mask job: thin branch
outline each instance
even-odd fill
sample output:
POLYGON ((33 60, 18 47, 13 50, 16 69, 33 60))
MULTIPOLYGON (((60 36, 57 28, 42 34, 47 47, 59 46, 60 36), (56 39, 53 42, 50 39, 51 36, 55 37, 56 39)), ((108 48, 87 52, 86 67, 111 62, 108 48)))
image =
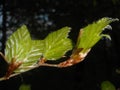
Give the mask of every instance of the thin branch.
MULTIPOLYGON (((43 64, 42 64, 30 67, 29 68, 32 68, 30 70, 37 68, 41 66, 54 67, 58 67, 58 65, 56 64, 49 64, 45 63, 43 64)), ((7 80, 10 78, 11 78, 20 74, 22 73, 15 73, 16 74, 11 74, 7 79, 5 76, 0 78, 0 81, 7 80)), ((27 68, 29 67, 25 67, 27 68)), ((21 72, 23 73, 25 72, 21 72)), ((29 70, 28 69, 28 71, 29 71, 29 70)))
MULTIPOLYGON (((75 64, 79 63, 84 60, 84 59, 90 50, 87 51, 87 52, 83 54, 84 53, 76 53, 73 55, 71 55, 71 57, 65 61, 62 62, 58 64, 52 64, 46 63, 46 59, 45 58, 41 58, 41 60, 34 66, 30 66, 25 68, 30 68, 28 71, 39 67, 42 66, 50 67, 63 68, 75 65, 75 64)), ((6 80, 10 78, 18 75, 22 73, 15 73, 16 74, 11 74, 8 78, 4 77, 0 78, 0 81, 6 80)), ((21 72, 23 73, 25 72, 21 72)))

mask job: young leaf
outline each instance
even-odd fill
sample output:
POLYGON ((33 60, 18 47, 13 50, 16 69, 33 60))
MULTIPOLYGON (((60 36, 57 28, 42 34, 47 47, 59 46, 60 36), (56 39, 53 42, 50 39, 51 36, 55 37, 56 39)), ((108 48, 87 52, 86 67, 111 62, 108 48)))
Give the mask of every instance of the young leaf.
POLYGON ((77 44, 77 48, 83 48, 83 52, 84 52, 89 49, 93 47, 101 38, 105 36, 109 38, 110 38, 110 36, 106 34, 103 35, 102 33, 107 27, 109 29, 110 26, 108 27, 109 24, 114 21, 117 21, 119 19, 115 19, 104 17, 106 18, 103 18, 99 20, 98 21, 91 24, 90 24, 81 30, 81 32, 78 38, 77 44))
POLYGON ((12 62, 12 58, 14 58, 17 60, 14 62, 22 62, 22 63, 19 68, 18 68, 13 72, 23 72, 30 69, 29 67, 35 64, 39 59, 40 55, 42 55, 43 49, 42 50, 43 44, 44 44, 42 40, 31 40, 31 38, 28 30, 26 26, 24 25, 20 28, 9 37, 6 43, 5 54, 5 55, 9 64, 10 63, 12 62))
POLYGON ((66 67, 71 66, 80 62, 83 61, 93 46, 103 37, 109 38, 110 40, 110 36, 106 34, 102 34, 102 32, 105 28, 109 28, 108 29, 112 27, 109 25, 109 24, 114 21, 119 20, 117 19, 106 18, 108 17, 104 18, 103 18, 96 22, 94 22, 94 23, 87 26, 80 30, 80 31, 77 42, 76 46, 73 51, 72 54, 69 59, 65 61, 60 63, 59 66, 60 67, 66 67))
POLYGON ((32 48, 30 47, 31 43, 31 40, 30 35, 28 31, 26 26, 24 25, 20 28, 9 37, 6 43, 5 54, 6 57, 9 63, 11 62, 12 58, 16 57, 18 61, 19 60, 20 60, 24 59, 24 55, 25 57, 27 53, 26 52, 30 49, 28 48, 32 48))
POLYGON ((115 86, 109 81, 103 81, 101 84, 101 90, 116 90, 115 86))
POLYGON ((67 38, 68 36, 69 31, 70 33, 70 28, 69 27, 65 27, 57 31, 50 33, 45 39, 44 53, 43 54, 44 58, 46 58, 48 60, 54 60, 58 59, 63 56, 66 52, 72 49, 72 44, 71 40, 67 38))
POLYGON ((26 55, 23 60, 25 62, 16 70, 14 71, 17 72, 24 72, 30 69, 30 67, 36 65, 36 64, 40 58, 40 55, 41 57, 44 49, 43 46, 44 48, 44 41, 42 40, 32 40, 31 43, 30 47, 26 55))

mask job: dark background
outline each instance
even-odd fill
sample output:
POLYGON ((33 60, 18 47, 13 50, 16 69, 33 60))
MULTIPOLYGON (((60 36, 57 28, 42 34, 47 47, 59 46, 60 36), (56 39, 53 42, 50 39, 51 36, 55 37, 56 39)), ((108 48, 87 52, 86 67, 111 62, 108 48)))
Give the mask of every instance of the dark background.
MULTIPOLYGON (((0 3, 0 37, 1 41, 0 46, 1 51, 4 52, 5 44, 7 37, 12 34, 15 30, 23 24, 26 24, 29 30, 30 30, 31 36, 35 39, 42 39, 48 35, 51 32, 65 26, 69 26, 72 27, 71 34, 70 32, 70 37, 75 43, 80 28, 81 28, 103 17, 109 17, 116 18, 120 19, 120 1, 118 0, 63 0, 1 0, 0 3)), ((0 84, 0 90, 18 90, 19 86, 23 83, 32 85, 31 86, 32 90, 100 90, 100 85, 103 81, 108 80, 114 84, 116 88, 120 88, 120 74, 115 71, 120 69, 120 62, 119 58, 120 54, 120 39, 119 41, 120 35, 120 24, 119 22, 115 22, 111 24, 111 25, 113 29, 112 31, 107 31, 107 33, 111 35, 112 41, 105 39, 104 38, 97 43, 93 48, 84 61, 74 66, 60 69, 61 68, 45 67, 40 67, 38 68, 22 74, 5 81, 1 81, 0 84)), ((2 76, 5 70, 6 63, 1 58, 0 60, 0 76, 2 76)))

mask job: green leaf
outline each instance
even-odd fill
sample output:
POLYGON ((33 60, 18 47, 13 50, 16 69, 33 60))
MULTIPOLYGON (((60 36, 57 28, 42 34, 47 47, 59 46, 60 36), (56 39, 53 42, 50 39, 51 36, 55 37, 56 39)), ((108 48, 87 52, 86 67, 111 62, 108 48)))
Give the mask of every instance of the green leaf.
POLYGON ((70 28, 68 27, 64 27, 59 30, 53 32, 48 35, 45 39, 44 53, 43 54, 44 58, 46 58, 48 60, 55 60, 60 58, 68 51, 72 49, 72 44, 71 40, 67 38, 68 36, 69 31, 70 33, 70 28))
POLYGON ((15 57, 16 57, 18 61, 24 59, 24 57, 25 57, 27 53, 26 53, 29 49, 30 47, 31 49, 31 40, 30 35, 26 26, 24 25, 18 29, 16 29, 18 30, 14 32, 8 39, 6 43, 5 53, 6 59, 7 57, 8 62, 11 62, 12 58, 15 57))
POLYGON ((25 53, 27 53, 23 60, 25 62, 14 72, 24 72, 31 69, 30 68, 30 67, 36 65, 38 64, 36 64, 40 58, 43 54, 44 47, 43 49, 44 45, 44 41, 42 40, 32 40, 31 43, 29 50, 25 53))
POLYGON ((78 38, 77 44, 77 48, 83 48, 83 52, 84 52, 89 49, 93 47, 103 36, 106 36, 108 38, 110 38, 109 35, 104 34, 104 35, 102 33, 107 27, 109 30, 110 26, 108 26, 111 22, 116 21, 119 19, 115 19, 104 17, 106 18, 103 18, 99 20, 98 21, 91 24, 90 24, 82 29, 81 28, 81 33, 78 38))
POLYGON ((24 25, 20 28, 9 37, 6 43, 5 54, 6 57, 9 63, 11 62, 12 58, 16 58, 16 62, 17 62, 21 61, 22 63, 22 65, 16 70, 14 71, 17 72, 22 72, 26 71, 30 69, 29 67, 34 65, 39 59, 43 52, 43 45, 44 47, 43 43, 44 44, 42 40, 31 40, 30 34, 26 26, 24 25))
POLYGON ((105 37, 109 39, 110 41, 111 39, 110 35, 104 34, 99 35, 102 37, 105 37))
POLYGON ((101 90, 116 90, 115 86, 109 81, 103 81, 101 84, 101 90))
POLYGON ((19 88, 19 90, 31 90, 31 86, 30 85, 22 84, 19 88))

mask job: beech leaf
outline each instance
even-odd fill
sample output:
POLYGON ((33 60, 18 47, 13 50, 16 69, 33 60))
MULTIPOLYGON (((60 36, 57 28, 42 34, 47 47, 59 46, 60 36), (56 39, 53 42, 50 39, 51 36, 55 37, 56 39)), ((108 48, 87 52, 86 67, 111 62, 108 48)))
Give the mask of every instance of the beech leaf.
POLYGON ((56 60, 60 58, 68 51, 72 49, 72 44, 71 40, 67 38, 68 36, 69 31, 70 33, 70 27, 64 27, 60 29, 49 34, 45 39, 44 53, 43 54, 44 58, 46 58, 48 60, 56 60))
POLYGON ((90 24, 82 29, 81 29, 80 33, 81 32, 78 38, 77 44, 77 48, 82 48, 83 49, 82 52, 84 52, 89 51, 87 50, 91 48, 103 37, 105 37, 110 39, 110 36, 106 34, 102 34, 103 31, 107 28, 107 29, 111 29, 111 26, 109 25, 111 22, 118 21, 118 19, 114 19, 106 17, 104 18, 103 18, 97 21, 98 22, 92 22, 94 23, 90 24))
POLYGON ((43 50, 43 48, 42 48, 44 43, 43 42, 42 40, 31 40, 30 34, 26 26, 24 25, 18 29, 9 37, 6 43, 5 53, 5 57, 7 58, 8 63, 12 62, 12 60, 11 62, 12 58, 16 58, 16 62, 17 62, 21 61, 22 63, 22 65, 16 70, 14 71, 17 72, 23 72, 30 69, 31 68, 27 68, 27 67, 32 66, 37 62, 42 54, 43 50))

